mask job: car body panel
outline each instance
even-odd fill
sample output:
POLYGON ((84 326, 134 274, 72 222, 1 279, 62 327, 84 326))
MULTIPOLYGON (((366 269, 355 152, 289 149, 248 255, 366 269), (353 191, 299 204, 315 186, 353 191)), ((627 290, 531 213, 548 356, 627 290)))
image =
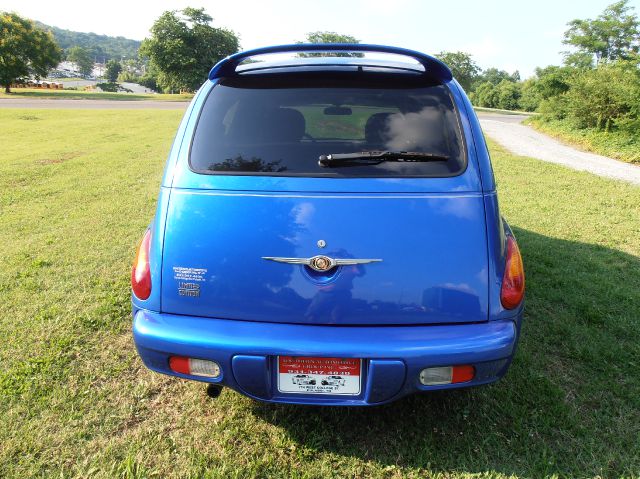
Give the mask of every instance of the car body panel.
POLYGON ((332 324, 436 324, 458 322, 479 322, 488 320, 487 258, 483 195, 368 195, 248 194, 227 192, 174 190, 168 208, 164 250, 162 293, 163 311, 171 313, 273 322, 332 324), (310 257, 322 253, 331 258, 378 258, 382 261, 373 264, 336 267, 336 273, 326 277, 314 274, 308 267, 267 261, 264 257, 310 257), (180 286, 193 283, 199 290, 198 297, 185 297, 180 286), (201 276, 193 279, 180 273, 186 268, 201 270, 201 276), (381 231, 395 231, 393 241, 381 231), (326 242, 326 248, 316 246, 319 239, 326 242))

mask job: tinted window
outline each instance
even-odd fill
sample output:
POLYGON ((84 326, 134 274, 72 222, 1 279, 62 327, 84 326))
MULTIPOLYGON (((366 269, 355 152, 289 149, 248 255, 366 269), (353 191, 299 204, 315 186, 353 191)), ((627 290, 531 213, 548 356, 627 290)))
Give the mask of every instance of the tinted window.
POLYGON ((456 111, 446 86, 428 83, 421 77, 395 74, 388 76, 323 74, 322 75, 288 76, 249 76, 224 80, 213 88, 205 102, 198 121, 191 147, 190 166, 197 172, 213 174, 249 174, 357 177, 450 176, 463 171, 466 162, 456 111), (375 150, 414 151, 446 156, 447 160, 424 162, 383 162, 376 165, 364 165, 329 168, 319 167, 318 160, 320 155, 361 152, 375 150))

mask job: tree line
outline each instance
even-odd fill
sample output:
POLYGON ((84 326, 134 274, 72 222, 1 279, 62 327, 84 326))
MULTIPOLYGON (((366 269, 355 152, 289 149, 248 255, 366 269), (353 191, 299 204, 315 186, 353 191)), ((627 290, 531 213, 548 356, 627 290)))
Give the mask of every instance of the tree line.
MULTIPOLYGON (((546 118, 569 119, 581 128, 623 129, 637 135, 640 130, 640 23, 628 0, 622 0, 610 5, 596 19, 577 19, 570 21, 562 42, 569 47, 562 65, 537 68, 533 77, 522 81, 518 72, 509 73, 495 68, 481 69, 469 54, 462 52, 441 52, 437 56, 451 67, 454 76, 465 90, 475 106, 540 112, 546 118)), ((153 24, 150 37, 141 43, 137 58, 124 61, 110 60, 106 68, 108 80, 115 85, 116 80, 136 82, 153 89, 172 92, 197 90, 213 64, 240 49, 239 37, 233 31, 212 26, 212 18, 201 8, 186 8, 179 11, 165 11, 153 24)), ((13 13, 0 13, 0 82, 7 90, 15 79, 31 76, 44 76, 63 56, 63 51, 56 45, 51 32, 37 28, 33 23, 13 13)), ((93 55, 85 48, 75 45, 64 52, 69 60, 75 62, 83 73, 88 74, 93 67, 93 55)), ((307 35, 306 42, 359 42, 355 37, 329 32, 312 32, 307 35)))
POLYGON ((79 47, 86 51, 93 60, 101 63, 105 63, 111 59, 115 59, 119 61, 123 59, 136 59, 141 42, 119 36, 117 37, 92 33, 78 32, 47 25, 34 20, 35 25, 40 29, 51 32, 55 41, 64 52, 68 52, 72 47, 79 47))
POLYGON ((596 19, 577 19, 570 21, 562 43, 570 48, 563 53, 563 64, 536 68, 534 77, 521 81, 517 72, 510 74, 492 68, 482 72, 470 56, 462 52, 440 54, 440 58, 450 65, 455 76, 465 89, 475 106, 537 112, 546 120, 562 120, 579 129, 590 128, 607 131, 617 130, 626 132, 640 142, 640 21, 627 0, 623 0, 609 5, 596 19))

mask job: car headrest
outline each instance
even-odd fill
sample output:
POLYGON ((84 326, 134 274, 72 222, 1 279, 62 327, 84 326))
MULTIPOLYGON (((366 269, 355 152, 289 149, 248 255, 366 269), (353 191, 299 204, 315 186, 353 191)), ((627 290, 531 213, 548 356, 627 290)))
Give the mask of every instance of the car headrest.
POLYGON ((289 108, 258 108, 253 107, 240 109, 234 119, 229 131, 230 140, 248 144, 257 143, 298 142, 303 137, 306 127, 304 116, 299 111, 289 108))
POLYGON ((300 141, 305 133, 306 125, 304 116, 297 110, 289 108, 276 108, 269 111, 267 116, 268 122, 265 126, 267 128, 266 137, 267 141, 284 142, 296 142, 300 141))
POLYGON ((393 114, 388 112, 384 112, 373 114, 367 121, 365 127, 365 138, 368 145, 384 145, 388 139, 389 117, 393 114))

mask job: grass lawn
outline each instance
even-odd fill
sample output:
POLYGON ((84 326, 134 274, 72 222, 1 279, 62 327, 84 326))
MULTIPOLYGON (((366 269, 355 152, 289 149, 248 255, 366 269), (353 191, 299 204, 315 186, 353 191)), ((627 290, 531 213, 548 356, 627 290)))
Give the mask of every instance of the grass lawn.
POLYGON ((582 150, 591 152, 623 161, 640 165, 640 131, 633 135, 623 131, 615 130, 607 132, 591 128, 580 129, 576 128, 567 120, 550 120, 539 117, 533 117, 525 121, 531 126, 540 131, 582 150))
POLYGON ((527 270, 527 312, 519 349, 509 374, 499 384, 467 391, 415 396, 387 406, 367 409, 321 408, 263 405, 226 390, 216 402, 205 397, 204 386, 147 372, 135 354, 130 332, 129 277, 134 248, 152 214, 164 163, 181 111, 1 110, 0 121, 3 140, 0 152, 0 380, 0 477, 237 477, 384 477, 443 478, 496 477, 640 477, 640 188, 526 158, 515 157, 492 145, 502 209, 518 237, 527 270))
POLYGON ((54 99, 83 99, 106 100, 127 100, 131 101, 144 100, 169 101, 190 101, 194 94, 155 94, 133 93, 123 93, 96 92, 77 90, 58 90, 40 89, 16 88, 11 90, 10 94, 5 93, 3 89, 0 92, 0 100, 7 98, 31 98, 54 99))

